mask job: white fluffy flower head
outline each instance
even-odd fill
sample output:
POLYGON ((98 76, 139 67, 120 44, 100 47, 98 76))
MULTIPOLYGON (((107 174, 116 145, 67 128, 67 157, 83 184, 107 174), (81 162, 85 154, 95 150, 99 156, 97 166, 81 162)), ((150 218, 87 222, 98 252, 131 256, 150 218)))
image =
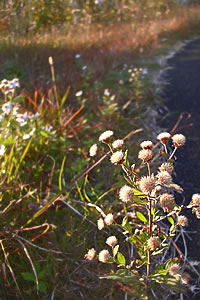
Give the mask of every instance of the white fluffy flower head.
POLYGON ((110 139, 113 134, 113 131, 109 130, 108 130, 104 132, 100 135, 99 140, 101 142, 105 143, 109 142, 110 139))

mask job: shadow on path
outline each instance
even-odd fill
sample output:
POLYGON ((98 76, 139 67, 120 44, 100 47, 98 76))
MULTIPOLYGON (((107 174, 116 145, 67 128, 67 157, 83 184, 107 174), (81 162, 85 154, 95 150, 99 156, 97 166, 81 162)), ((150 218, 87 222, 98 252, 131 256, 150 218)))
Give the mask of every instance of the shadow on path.
MULTIPOLYGON (((182 50, 175 54, 172 58, 168 59, 168 66, 169 68, 163 75, 161 79, 168 83, 163 87, 161 95, 165 102, 164 103, 166 109, 159 122, 159 126, 170 130, 177 120, 181 112, 187 112, 191 114, 191 119, 188 121, 192 123, 192 126, 182 129, 179 133, 183 133, 187 139, 186 145, 177 152, 177 161, 175 164, 175 170, 176 172, 174 180, 176 183, 181 185, 184 189, 183 198, 184 196, 183 204, 187 205, 190 202, 192 194, 196 193, 200 193, 200 38, 189 42, 182 50)), ((200 222, 190 211, 187 215, 189 221, 189 225, 188 229, 190 239, 186 238, 189 259, 200 261, 200 253, 199 249, 200 245, 200 222), (192 233, 192 231, 196 231, 196 233, 192 233)))

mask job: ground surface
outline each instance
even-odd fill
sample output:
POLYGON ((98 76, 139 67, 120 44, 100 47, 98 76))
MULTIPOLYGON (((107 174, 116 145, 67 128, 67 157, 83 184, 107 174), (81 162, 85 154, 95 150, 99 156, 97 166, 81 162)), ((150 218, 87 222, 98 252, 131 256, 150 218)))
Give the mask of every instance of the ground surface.
MULTIPOLYGON (((187 142, 183 149, 177 153, 176 172, 174 181, 179 184, 184 188, 184 193, 181 200, 183 200, 183 204, 188 204, 190 201, 193 193, 200 193, 200 38, 199 38, 190 42, 171 58, 168 61, 168 69, 163 73, 163 80, 168 83, 162 88, 162 96, 164 99, 165 108, 159 125, 168 130, 170 130, 177 120, 181 112, 187 112, 191 114, 191 119, 186 123, 192 123, 192 126, 182 129, 178 132, 184 134, 187 138, 187 142)), ((200 220, 197 220, 192 213, 187 214, 189 221, 189 225, 188 229, 190 239, 186 238, 189 260, 196 260, 200 261, 200 253, 199 249, 200 245, 200 220)))

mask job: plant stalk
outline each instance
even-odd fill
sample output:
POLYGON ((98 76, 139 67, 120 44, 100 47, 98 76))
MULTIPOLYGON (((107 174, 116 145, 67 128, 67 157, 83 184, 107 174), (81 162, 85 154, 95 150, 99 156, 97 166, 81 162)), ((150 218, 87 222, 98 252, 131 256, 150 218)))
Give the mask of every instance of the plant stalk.
MULTIPOLYGON (((151 204, 151 199, 148 195, 148 201, 149 207, 148 207, 149 223, 149 234, 151 237, 152 231, 152 221, 151 210, 152 202, 151 204)), ((151 259, 150 251, 149 249, 147 250, 148 254, 147 270, 147 289, 148 287, 149 277, 150 273, 150 269, 151 259)))

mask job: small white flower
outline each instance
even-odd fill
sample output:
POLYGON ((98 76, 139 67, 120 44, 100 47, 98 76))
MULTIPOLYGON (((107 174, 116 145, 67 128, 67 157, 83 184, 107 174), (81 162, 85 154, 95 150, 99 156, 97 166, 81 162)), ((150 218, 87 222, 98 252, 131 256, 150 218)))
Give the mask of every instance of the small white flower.
POLYGON ((108 130, 104 132, 100 135, 99 140, 100 142, 104 142, 104 143, 108 142, 113 134, 113 131, 109 130, 108 130))
POLYGON ((114 247, 117 243, 118 241, 116 237, 115 236, 111 236, 107 238, 106 243, 108 245, 111 247, 114 247))
POLYGON ((91 157, 95 156, 96 155, 98 151, 98 147, 97 144, 95 144, 91 146, 89 150, 89 153, 91 157))
POLYGON ((106 96, 110 96, 110 93, 108 89, 105 89, 104 92, 105 97, 106 96))
POLYGON ((11 110, 13 105, 9 102, 5 103, 2 107, 2 111, 3 109, 4 113, 8 114, 11 110))
POLYGON ((2 143, 0 146, 0 156, 2 156, 5 152, 5 147, 2 143))
POLYGON ((30 137, 30 135, 28 134, 24 134, 23 136, 23 140, 29 139, 30 137))
POLYGON ((37 128, 33 128, 29 133, 29 134, 31 137, 34 133, 36 129, 37 128))
POLYGON ((102 230, 105 226, 104 220, 101 218, 97 220, 97 226, 99 230, 102 230))
POLYGON ((78 97, 80 97, 83 93, 83 91, 78 91, 78 93, 77 91, 75 95, 78 97))
POLYGON ((9 82, 11 90, 13 88, 20 87, 19 80, 17 78, 13 79, 13 80, 9 82))
POLYGON ((16 118, 16 120, 19 124, 23 125, 21 124, 24 123, 24 122, 26 118, 26 117, 23 116, 25 115, 18 114, 16 118))
POLYGON ((38 111, 35 115, 36 118, 39 118, 40 117, 40 113, 38 111))
POLYGON ((82 70, 86 70, 87 68, 86 64, 85 66, 82 67, 82 70))
POLYGON ((82 56, 80 54, 76 54, 75 57, 77 59, 78 59, 82 56))

